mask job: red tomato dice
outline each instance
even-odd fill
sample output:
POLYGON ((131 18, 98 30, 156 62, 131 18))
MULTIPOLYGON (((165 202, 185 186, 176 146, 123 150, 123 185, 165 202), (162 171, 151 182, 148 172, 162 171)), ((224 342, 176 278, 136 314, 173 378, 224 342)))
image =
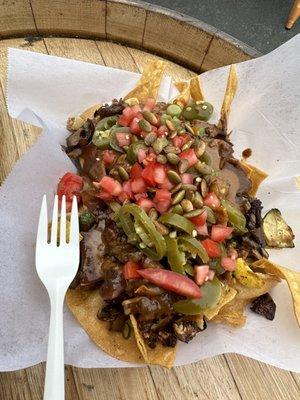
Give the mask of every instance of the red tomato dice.
POLYGON ((199 226, 195 226, 195 228, 198 234, 202 236, 208 236, 208 228, 206 223, 203 225, 199 226))
POLYGON ((207 265, 198 265, 194 267, 195 275, 194 274, 195 280, 195 281, 198 285, 202 285, 207 279, 208 281, 209 266, 207 265))
POLYGON ((236 267, 236 260, 231 258, 232 257, 222 257, 221 261, 221 265, 225 270, 230 271, 234 271, 234 270, 236 267))
POLYGON ((132 180, 131 181, 131 189, 133 193, 142 193, 146 192, 146 187, 144 179, 141 176, 140 178, 136 178, 132 180))
POLYGON ((138 116, 138 114, 139 116, 141 112, 141 108, 139 104, 135 104, 137 105, 133 105, 131 108, 133 116, 134 117, 138 116))
POLYGON ((71 209, 72 202, 73 196, 76 196, 79 203, 81 202, 81 198, 80 194, 83 188, 84 182, 82 177, 73 173, 68 172, 61 178, 58 184, 57 192, 59 200, 61 200, 62 196, 65 195, 66 197, 67 211, 70 211, 71 209))
POLYGON ((136 162, 131 168, 130 173, 130 177, 133 179, 138 178, 142 176, 142 172, 143 170, 141 166, 141 165, 136 162))
POLYGON ((167 127, 165 125, 161 125, 158 129, 157 132, 157 136, 160 137, 164 137, 168 136, 169 132, 167 127))
POLYGON ((114 161, 116 157, 115 151, 106 149, 102 151, 102 159, 105 165, 106 166, 110 166, 114 161))
POLYGON ((123 274, 125 279, 136 279, 140 278, 140 274, 137 271, 142 268, 140 264, 137 263, 132 261, 129 261, 125 263, 123 267, 123 274))
POLYGON ((131 142, 131 139, 130 134, 121 132, 117 132, 119 133, 116 133, 116 139, 118 143, 119 146, 121 147, 125 146, 129 146, 131 142))
POLYGON ((171 194, 168 190, 164 189, 157 189, 155 195, 154 199, 153 199, 156 209, 162 214, 166 212, 170 206, 171 202, 171 194))
POLYGON ((147 154, 146 158, 142 162, 144 166, 146 166, 151 163, 154 163, 156 160, 156 156, 157 158, 156 154, 151 152, 151 149, 149 149, 149 154, 147 154))
POLYGON ((230 237, 234 229, 235 228, 218 225, 214 225, 212 226, 211 235, 211 239, 216 242, 222 242, 230 237))
POLYGON ((148 198, 140 198, 137 202, 137 203, 140 207, 144 209, 144 210, 147 214, 151 208, 154 207, 154 204, 152 200, 148 198))
POLYGON ((205 209, 201 214, 195 217, 189 218, 192 223, 196 226, 202 226, 206 223, 207 217, 207 212, 205 209))
POLYGON ((189 161, 188 162, 189 167, 191 167, 197 163, 198 161, 198 159, 195 153, 194 149, 189 149, 180 153, 179 156, 181 159, 185 159, 189 161))
POLYGON ((227 255, 228 253, 228 257, 233 258, 231 259, 236 260, 238 257, 238 252, 234 249, 229 249, 227 255))
POLYGON ((142 176, 145 181, 148 185, 154 187, 156 183, 154 179, 154 167, 156 163, 149 163, 144 169, 142 172, 142 176))
POLYGON ((139 149, 138 152, 138 159, 139 163, 142 163, 143 161, 147 156, 147 150, 145 149, 139 149))
POLYGON ((168 178, 167 176, 165 180, 162 184, 159 185, 160 190, 161 189, 171 190, 174 186, 174 185, 168 178))
POLYGON ((221 204, 220 201, 214 192, 210 192, 205 196, 203 200, 204 204, 205 205, 213 209, 219 208, 221 204))
POLYGON ((102 188, 111 195, 114 196, 118 196, 122 191, 122 187, 120 183, 116 180, 108 176, 104 176, 100 181, 99 183, 102 188))
POLYGON ((152 111, 155 106, 156 102, 155 103, 155 99, 151 98, 148 98, 146 101, 145 105, 143 110, 146 111, 152 111))
POLYGON ((123 191, 123 193, 122 191, 118 197, 119 201, 123 204, 126 200, 130 200, 131 196, 127 193, 123 191))
POLYGON ((147 269, 142 269, 138 270, 139 275, 143 278, 156 285, 165 289, 190 298, 198 298, 198 299, 202 297, 202 293, 200 289, 194 281, 187 277, 175 272, 159 268, 149 268, 147 269))
POLYGON ((172 140, 174 146, 180 148, 182 148, 183 145, 187 143, 190 139, 189 135, 182 135, 178 136, 177 134, 172 140))
POLYGON ((213 279, 215 275, 215 271, 213 270, 209 270, 208 274, 207 278, 208 276, 208 280, 211 280, 209 281, 213 280, 213 279))
POLYGON ((118 124, 124 127, 128 127, 130 125, 131 119, 130 119, 124 115, 123 114, 119 117, 118 122, 118 124))
POLYGON ((107 191, 103 189, 95 196, 103 200, 104 201, 111 201, 113 198, 111 194, 112 193, 107 192, 107 191))
POLYGON ((184 173, 182 174, 181 175, 181 179, 183 184, 193 184, 194 178, 194 176, 192 174, 188 173, 184 173))
POLYGON ((133 107, 128 106, 123 109, 122 113, 125 117, 131 121, 135 115, 133 108, 133 107))
POLYGON ((207 253, 209 257, 219 257, 221 254, 221 250, 219 244, 208 238, 206 239, 201 241, 201 242, 207 253))
POLYGON ((137 117, 134 117, 132 121, 130 123, 130 130, 133 134, 138 135, 141 133, 141 129, 138 123, 139 122, 141 118, 137 117))
POLYGON ((156 163, 154 167, 153 175, 154 179, 154 181, 158 184, 163 184, 167 177, 166 172, 164 165, 157 163, 156 163))

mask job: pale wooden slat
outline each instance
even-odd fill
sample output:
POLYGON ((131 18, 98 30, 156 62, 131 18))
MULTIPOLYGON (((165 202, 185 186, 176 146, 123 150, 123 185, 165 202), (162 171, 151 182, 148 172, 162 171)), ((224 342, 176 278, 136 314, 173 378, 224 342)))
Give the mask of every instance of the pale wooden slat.
POLYGON ((200 72, 200 67, 215 31, 214 27, 206 31, 198 27, 192 25, 186 24, 184 20, 176 19, 156 12, 148 11, 146 20, 143 44, 143 47, 151 51, 158 52, 169 57, 194 69, 200 72))
POLYGON ((234 354, 225 356, 238 388, 243 400, 251 400, 255 399, 266 400, 295 400, 300 398, 300 391, 294 380, 289 372, 274 367, 249 358, 234 354))
POLYGON ((164 369, 157 367, 149 367, 158 393, 161 399, 175 400, 179 399, 194 400, 205 400, 209 399, 218 400, 236 400, 241 399, 229 369, 223 357, 219 356, 211 359, 198 362, 188 366, 183 366, 174 368, 170 372, 164 369))
POLYGON ((295 373, 291 373, 291 375, 299 389, 299 394, 300 392, 300 374, 295 373))
POLYGON ((37 34, 36 29, 34 21, 31 10, 30 1, 28 0, 16 0, 12 1, 8 0, 9 1, 1 1, 0 6, 0 37, 8 37, 19 34, 23 36, 27 34, 37 34))
POLYGON ((73 368, 73 371, 79 395, 81 400, 119 399, 122 400, 155 400, 162 397, 157 396, 155 387, 152 380, 149 370, 145 368, 108 369, 83 369, 73 368))
POLYGON ((128 49, 124 46, 121 46, 117 44, 104 41, 96 41, 96 44, 101 55, 102 55, 105 65, 116 68, 121 68, 129 71, 138 72, 138 69, 136 64, 128 49))
POLYGON ((25 371, 24 369, 19 371, 9 372, 4 373, 0 373, 0 400, 38 400, 32 397, 30 388, 25 371))
POLYGON ((145 21, 146 17, 146 10, 140 7, 136 7, 129 4, 123 4, 115 1, 107 0, 107 7, 106 28, 107 38, 112 39, 117 41, 119 40, 127 44, 142 45, 145 21))
POLYGON ((31 3, 34 17, 37 28, 40 34, 50 34, 57 33, 65 35, 84 37, 96 36, 99 37, 105 37, 105 19, 106 7, 105 0, 54 0, 50 1, 46 0, 31 0, 31 3))

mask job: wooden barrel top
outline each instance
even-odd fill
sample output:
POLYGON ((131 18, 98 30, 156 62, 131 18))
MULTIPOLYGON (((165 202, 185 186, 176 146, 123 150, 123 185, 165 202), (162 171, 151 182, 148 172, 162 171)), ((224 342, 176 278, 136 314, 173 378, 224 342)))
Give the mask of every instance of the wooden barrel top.
MULTIPOLYGON (((201 70, 208 69, 228 63, 240 61, 255 56, 242 48, 235 46, 231 40, 227 42, 227 54, 219 50, 225 47, 224 39, 212 28, 191 19, 169 13, 162 15, 152 7, 140 8, 137 2, 86 0, 72 0, 67 2, 54 0, 51 3, 45 0, 20 0, 8 1, 2 0, 0 7, 0 98, 0 182, 5 179, 15 163, 35 141, 39 134, 39 129, 12 119, 8 116, 5 104, 5 89, 8 47, 15 47, 139 72, 151 59, 159 57, 150 53, 151 51, 177 61, 168 63, 167 73, 178 79, 188 79, 201 70), (175 47, 167 49, 176 30, 185 33, 184 39, 180 36, 175 47), (170 31, 169 36, 162 36, 161 30, 162 20, 170 31), (109 43, 108 39, 119 40, 128 45, 109 43), (194 43, 200 41, 199 47, 184 44, 190 41, 194 43), (50 35, 67 35, 72 37, 46 37, 50 35), (84 23, 78 26, 79 17, 83 18, 84 23), (88 37, 88 39, 75 38, 75 36, 88 37), (154 31, 146 27, 156 26, 154 31), (185 64, 184 68, 177 64, 185 64)), ((127 400, 176 400, 180 399, 245 400, 255 399, 294 400, 299 398, 300 384, 300 375, 288 372, 239 355, 228 354, 201 361, 188 366, 177 367, 169 371, 156 367, 120 369, 82 369, 66 366, 66 400, 118 399, 127 400)), ((38 400, 42 398, 45 367, 43 363, 33 367, 14 372, 0 373, 0 399, 38 400)))

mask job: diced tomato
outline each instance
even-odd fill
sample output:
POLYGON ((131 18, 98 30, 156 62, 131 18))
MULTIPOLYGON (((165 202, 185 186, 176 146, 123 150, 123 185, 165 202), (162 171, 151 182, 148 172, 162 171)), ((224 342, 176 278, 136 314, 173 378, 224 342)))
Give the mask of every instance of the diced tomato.
POLYGON ((189 164, 188 163, 189 167, 190 167, 194 165, 198 162, 198 159, 195 153, 194 149, 189 149, 180 153, 179 156, 182 159, 187 159, 189 164))
POLYGON ((137 202, 142 199, 147 199, 148 197, 147 193, 143 192, 144 193, 138 193, 133 195, 134 198, 136 202, 137 202))
POLYGON ((171 190, 174 186, 174 184, 166 177, 165 181, 161 184, 158 186, 162 189, 171 190))
POLYGON ((193 184, 194 178, 194 176, 192 174, 188 173, 184 173, 182 174, 181 175, 181 180, 183 184, 193 184))
POLYGON ((97 194, 96 198, 97 197, 103 200, 104 201, 111 201, 113 198, 111 194, 112 193, 107 192, 107 191, 103 189, 97 194))
POLYGON ((140 198, 137 202, 137 203, 140 207, 144 209, 144 211, 148 213, 151 208, 154 207, 154 204, 152 200, 148 198, 140 198))
POLYGON ((122 191, 118 197, 119 201, 123 204, 125 201, 130 199, 132 197, 129 194, 123 191, 123 193, 122 191))
POLYGON ((146 187, 144 179, 141 176, 140 178, 136 178, 132 180, 131 181, 131 189, 133 193, 142 193, 146 192, 146 187))
POLYGON ((168 136, 169 132, 168 128, 164 125, 162 125, 158 128, 157 132, 157 136, 160 137, 164 137, 168 136))
POLYGON ((187 277, 175 272, 159 268, 149 268, 147 269, 142 269, 138 270, 139 275, 150 282, 154 284, 167 290, 172 291, 180 295, 185 296, 191 298, 202 298, 202 293, 200 289, 194 281, 187 277))
POLYGON ((141 112, 141 108, 139 104, 135 104, 137 105, 133 105, 131 108, 133 114, 133 118, 134 117, 140 114, 141 112))
POLYGON ((130 173, 130 177, 133 179, 138 178, 142 176, 142 172, 143 170, 141 166, 136 162, 131 168, 130 173))
POLYGON ((202 236, 208 236, 208 228, 206 223, 203 225, 199 226, 195 226, 195 228, 198 234, 202 236))
POLYGON ((194 267, 195 275, 195 282, 199 285, 201 285, 208 279, 209 267, 208 265, 198 265, 194 267))
POLYGON ((154 169, 155 163, 149 163, 144 169, 142 172, 142 176, 146 183, 150 186, 155 186, 154 173, 154 169))
POLYGON ((141 118, 137 117, 134 117, 132 121, 130 123, 130 130, 133 134, 138 135, 140 134, 141 130, 141 129, 138 123, 139 122, 141 118))
POLYGON ((208 277, 207 275, 208 280, 211 280, 209 281, 213 280, 213 279, 215 275, 215 271, 210 269, 208 273, 208 277))
POLYGON ((102 159, 105 165, 106 166, 110 166, 113 162, 115 160, 116 156, 115 152, 113 150, 109 150, 107 149, 102 151, 102 159))
POLYGON ((177 134, 172 140, 174 146, 180 148, 182 148, 183 145, 187 143, 190 139, 189 135, 182 135, 178 136, 177 134))
POLYGON ((233 258, 231 259, 236 260, 238 257, 238 252, 234 249, 229 249, 227 253, 228 255, 228 257, 233 258))
POLYGON ((213 209, 219 208, 221 204, 220 201, 214 192, 210 192, 205 196, 203 201, 205 205, 213 209))
POLYGON ((152 126, 152 133, 153 133, 157 135, 158 128, 156 126, 152 126))
POLYGON ((164 189, 157 189, 153 200, 156 208, 161 214, 167 211, 170 206, 171 202, 171 194, 168 190, 164 189))
POLYGON ((58 184, 57 192, 59 200, 61 200, 62 196, 65 195, 66 197, 66 201, 67 211, 70 211, 71 209, 72 202, 73 196, 76 196, 79 203, 81 202, 81 198, 80 194, 82 190, 84 183, 83 178, 73 173, 68 172, 61 178, 58 184))
POLYGON ((116 138, 119 146, 121 147, 125 146, 129 146, 131 142, 131 139, 130 134, 121 132, 117 132, 119 133, 116 133, 116 138))
POLYGON ((236 260, 235 260, 230 257, 222 257, 221 260, 221 265, 225 270, 229 271, 233 271, 236 267, 236 260))
POLYGON ((221 250, 219 244, 208 238, 206 239, 201 241, 201 242, 207 253, 209 257, 219 257, 221 254, 221 250))
POLYGON ((144 139, 145 139, 145 138, 148 134, 148 132, 142 130, 140 133, 140 137, 144 139))
POLYGON ((230 237, 234 229, 235 228, 218 225, 214 225, 212 226, 211 235, 211 239, 216 242, 222 242, 230 237))
POLYGON ((99 182, 101 187, 112 196, 118 196, 122 191, 122 187, 120 183, 116 180, 108 176, 104 176, 99 182))
POLYGON ((151 98, 148 98, 146 101, 145 105, 143 110, 146 111, 152 111, 155 106, 156 102, 155 103, 155 99, 151 98))
POLYGON ((126 117, 127 116, 121 115, 118 120, 118 124, 124 127, 128 127, 130 124, 131 120, 126 117))
POLYGON ((195 217, 189 218, 192 223, 196 226, 202 226, 206 223, 207 217, 207 212, 205 209, 201 214, 195 217))
POLYGON ((156 163, 154 167, 153 175, 154 177, 154 181, 158 184, 163 184, 167 177, 166 172, 164 165, 157 163, 156 163))
POLYGON ((156 161, 156 157, 157 157, 155 153, 151 152, 151 149, 149 149, 149 153, 143 161, 144 162, 142 162, 144 166, 148 166, 147 165, 156 161))
POLYGON ((138 270, 142 268, 140 264, 137 263, 132 261, 129 261, 125 263, 123 267, 123 274, 125 279, 136 279, 140 278, 140 273, 139 275, 138 270))
POLYGON ((133 107, 128 106, 123 109, 122 114, 131 121, 134 118, 135 114, 133 108, 133 107))
POLYGON ((142 162, 147 156, 147 151, 146 149, 142 149, 142 148, 138 150, 138 159, 139 163, 143 163, 142 162))

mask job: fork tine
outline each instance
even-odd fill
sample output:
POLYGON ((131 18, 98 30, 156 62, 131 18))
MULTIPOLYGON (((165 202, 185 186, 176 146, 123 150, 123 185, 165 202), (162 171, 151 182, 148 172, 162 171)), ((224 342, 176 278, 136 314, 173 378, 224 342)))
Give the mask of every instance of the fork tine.
POLYGON ((78 211, 77 200, 76 196, 73 196, 72 207, 71 216, 70 235, 69 243, 72 245, 78 244, 79 246, 79 228, 78 211))
POLYGON ((64 194, 62 197, 61 209, 60 220, 60 245, 65 244, 66 242, 66 198, 64 194))
POLYGON ((48 225, 47 206, 47 202, 46 195, 44 195, 43 197, 39 218, 38 230, 37 235, 37 243, 43 243, 43 244, 47 243, 48 239, 48 225))
POLYGON ((55 195, 54 202, 52 218, 51 229, 51 244, 57 245, 57 235, 58 217, 58 197, 59 196, 55 195))

